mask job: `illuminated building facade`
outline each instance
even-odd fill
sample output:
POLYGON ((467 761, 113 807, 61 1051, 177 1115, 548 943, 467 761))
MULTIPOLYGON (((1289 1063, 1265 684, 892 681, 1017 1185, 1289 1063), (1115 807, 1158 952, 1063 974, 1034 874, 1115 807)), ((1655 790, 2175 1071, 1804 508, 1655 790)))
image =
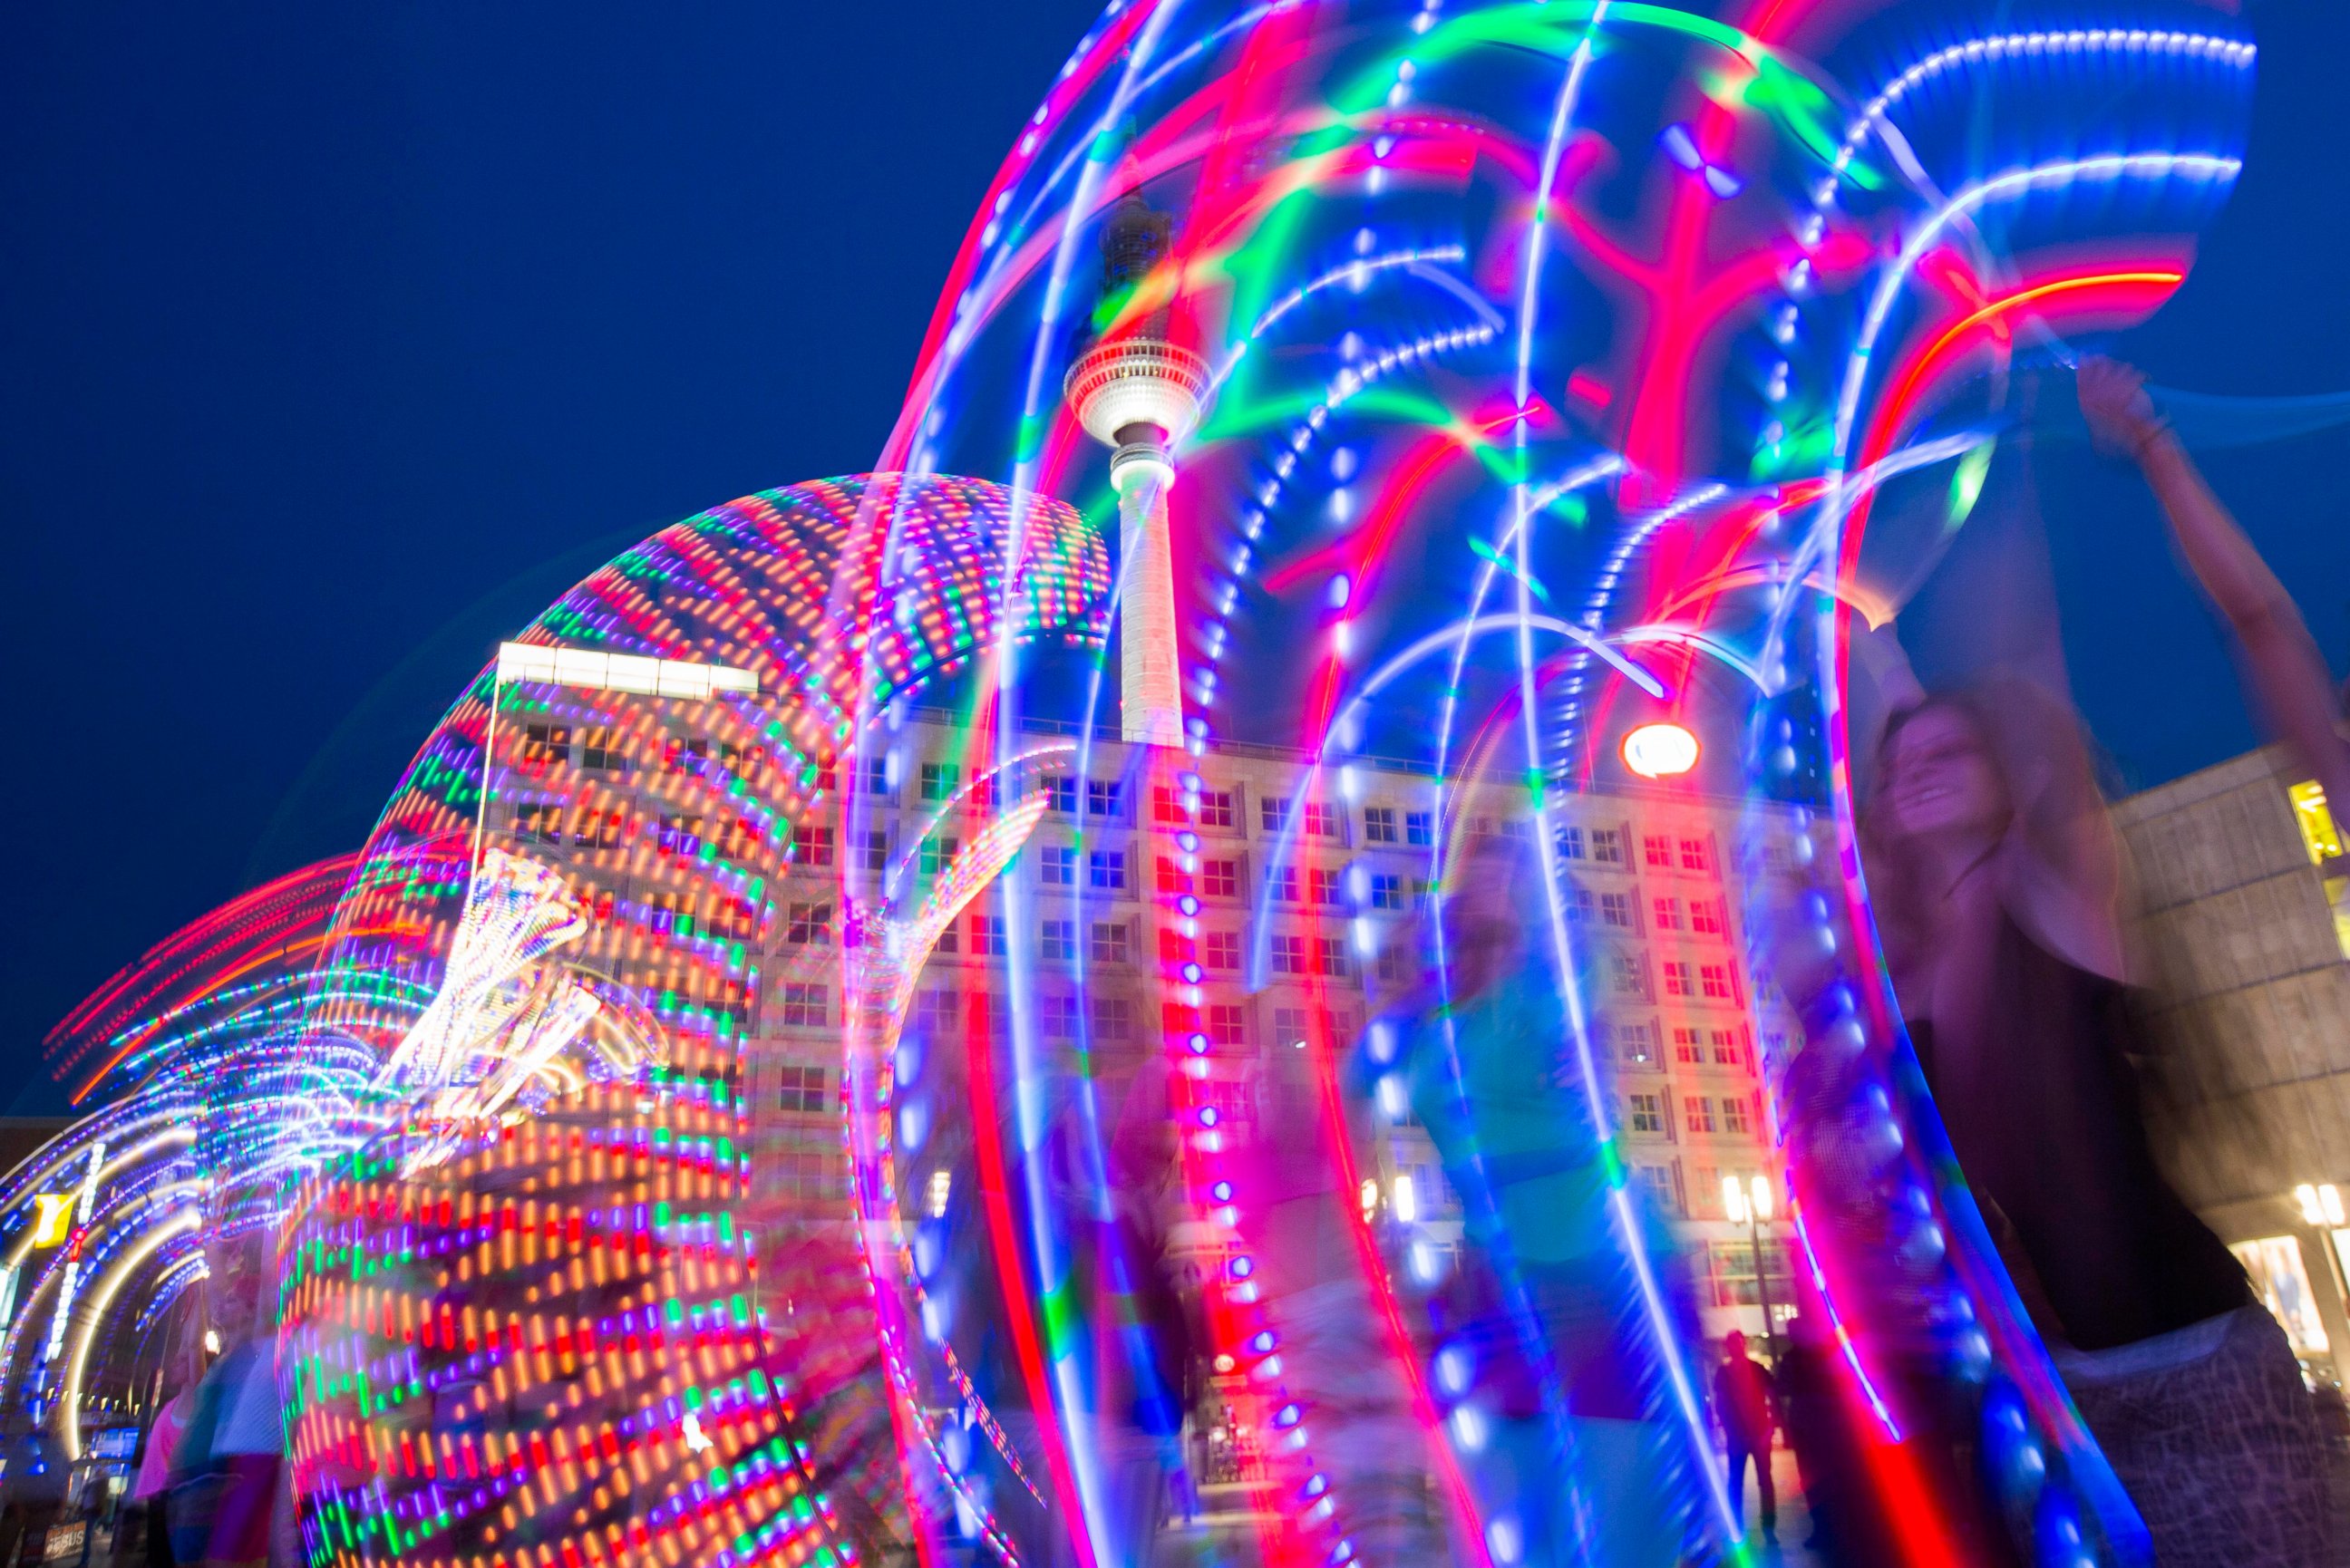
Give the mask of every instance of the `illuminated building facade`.
POLYGON ((2159 1081, 2173 1123, 2172 1166, 2183 1194, 2242 1258, 2309 1368, 2338 1381, 2350 1346, 2350 1219, 2342 1207, 2350 1188, 2350 935, 2341 837, 2318 785, 2297 775, 2279 751, 2252 752, 2121 801, 2113 813, 2130 849, 2143 938, 2160 984, 2160 1017, 2173 1058, 2159 1081))
MULTIPOLYGON (((839 895, 842 870, 875 880, 959 787, 962 732, 918 711, 863 783, 875 828, 851 845, 821 804, 795 828, 766 899, 679 904, 660 864, 726 832, 684 763, 602 781, 610 819, 556 828, 529 799, 514 802, 504 822, 514 846, 579 879, 592 902, 647 909, 661 940, 600 923, 588 951, 659 1012, 686 1014, 743 1039, 743 1094, 754 1110, 753 1195, 758 1227, 848 1224, 846 1158, 839 1132, 839 895), (696 942, 742 950, 741 966, 696 981, 666 967, 671 948, 696 942), (650 836, 661 848, 639 869, 608 870, 602 838, 619 832, 650 836)), ((1555 809, 1570 912, 1592 944, 1588 979, 1616 1075, 1626 1155, 1665 1213, 1679 1218, 1718 1326, 1762 1329, 1750 1241, 1722 1215, 1721 1179, 1769 1170, 1758 1065, 1776 1010, 1753 993, 1742 959, 1742 890, 1724 861, 1742 805, 1659 789, 1576 795, 1555 809)), ((1202 1010, 1225 1120, 1260 1127, 1305 1085, 1282 1063, 1305 1037, 1311 979, 1342 1043, 1418 977, 1414 932, 1437 825, 1426 776, 1374 763, 1361 767, 1356 801, 1303 806, 1301 854, 1269 891, 1264 880, 1307 770, 1297 753, 1232 745, 1201 760, 1202 1010), (1274 911, 1263 988, 1246 985, 1260 898, 1274 911), (1282 918, 1319 911, 1318 935, 1282 918)), ((1173 803, 1135 798, 1137 747, 1097 738, 1087 776, 1047 771, 1051 808, 1011 874, 1030 885, 1039 1031, 1046 1043, 1072 1049, 1084 1033, 1111 1105, 1159 1048, 1154 886, 1169 872, 1149 850, 1153 810, 1173 803)), ((941 940, 916 992, 911 1030, 959 1040, 974 1004, 1003 1013, 1012 939, 984 899, 941 940)), ((1395 1127, 1378 1154, 1381 1212, 1449 1247, 1459 1239, 1459 1211, 1424 1132, 1395 1127)), ((532 724, 521 743, 550 795, 564 794, 557 773, 607 770, 594 732, 532 724)), ((1495 786, 1468 797, 1471 834, 1524 834, 1522 793, 1495 786)), ((953 1135, 944 1132, 902 1185, 925 1206, 952 1186, 953 1135)), ((917 852, 917 869, 933 871, 979 824, 958 832, 950 821, 917 852)), ((1773 1301, 1788 1307, 1783 1249, 1765 1244, 1773 1301)), ((680 724, 672 745, 681 760, 724 743, 680 724)))

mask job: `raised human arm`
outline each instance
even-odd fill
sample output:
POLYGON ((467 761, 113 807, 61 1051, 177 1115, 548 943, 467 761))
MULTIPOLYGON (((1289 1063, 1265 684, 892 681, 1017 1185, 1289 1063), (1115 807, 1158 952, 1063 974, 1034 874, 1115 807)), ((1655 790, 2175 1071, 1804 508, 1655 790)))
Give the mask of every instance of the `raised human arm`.
POLYGON ((2109 359, 2093 357, 2079 367, 2079 391, 2082 409, 2099 447, 2135 460, 2161 505, 2181 554, 2208 597, 2226 619, 2238 642, 2255 698, 2300 766, 2318 780, 2331 803, 2350 803, 2350 752, 2335 728, 2340 708, 2330 675, 2292 597, 2226 507, 2216 497, 2189 453, 2154 410, 2138 370, 2109 359))

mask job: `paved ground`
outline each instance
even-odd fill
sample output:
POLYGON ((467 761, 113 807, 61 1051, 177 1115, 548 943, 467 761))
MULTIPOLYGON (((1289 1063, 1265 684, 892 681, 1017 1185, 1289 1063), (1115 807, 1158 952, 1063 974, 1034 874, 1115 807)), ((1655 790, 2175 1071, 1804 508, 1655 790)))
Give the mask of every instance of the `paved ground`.
MULTIPOLYGON (((1778 1499, 1777 1543, 1762 1542, 1762 1562, 1785 1568, 1829 1568, 1823 1558, 1803 1547, 1811 1532, 1808 1512, 1797 1480, 1793 1454, 1783 1448, 1774 1453, 1773 1475, 1778 1499)), ((2335 1443, 2333 1490, 2334 1507, 2334 1542, 2337 1563, 2350 1568, 2350 1444, 2335 1443)), ((1759 1512, 1757 1489, 1750 1472, 1742 1502, 1742 1516, 1752 1529, 1759 1512)))

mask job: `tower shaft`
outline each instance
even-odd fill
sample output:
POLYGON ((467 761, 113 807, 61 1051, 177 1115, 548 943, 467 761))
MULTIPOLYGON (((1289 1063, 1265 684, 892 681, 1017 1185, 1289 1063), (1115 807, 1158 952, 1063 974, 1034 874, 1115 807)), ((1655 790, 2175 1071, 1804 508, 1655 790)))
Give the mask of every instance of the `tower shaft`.
POLYGON ((1156 470, 1136 473, 1119 492, 1121 569, 1119 592, 1121 731, 1125 742, 1173 747, 1182 744, 1183 722, 1169 515, 1165 484, 1156 470))

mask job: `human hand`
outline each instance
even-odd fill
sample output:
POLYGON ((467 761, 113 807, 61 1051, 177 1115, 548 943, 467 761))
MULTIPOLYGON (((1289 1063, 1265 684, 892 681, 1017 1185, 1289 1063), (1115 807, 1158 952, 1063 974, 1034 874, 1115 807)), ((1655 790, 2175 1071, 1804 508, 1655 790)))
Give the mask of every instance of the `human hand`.
POLYGON ((2096 449, 2109 455, 2138 456, 2146 443, 2163 428, 2145 387, 2145 376, 2136 368, 2103 356, 2085 357, 2077 368, 2077 397, 2096 449))

